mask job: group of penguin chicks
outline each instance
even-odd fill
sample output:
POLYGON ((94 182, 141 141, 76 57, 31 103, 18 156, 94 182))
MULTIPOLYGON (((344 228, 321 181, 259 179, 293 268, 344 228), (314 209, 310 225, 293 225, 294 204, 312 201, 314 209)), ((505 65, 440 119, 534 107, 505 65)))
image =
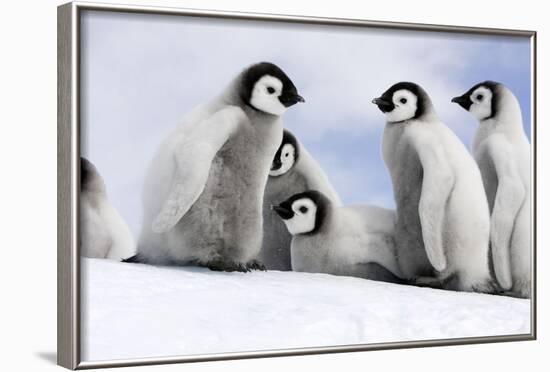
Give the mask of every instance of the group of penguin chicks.
POLYGON ((322 169, 293 134, 283 129, 281 117, 288 108, 304 100, 289 77, 276 65, 262 61, 243 70, 217 98, 192 110, 160 146, 148 170, 143 193, 144 218, 136 254, 123 261, 163 265, 196 265, 222 271, 247 271, 259 269, 289 270, 352 276, 376 280, 454 290, 506 294, 521 297, 530 297, 530 145, 523 131, 520 107, 514 95, 502 84, 491 82, 480 83, 461 96, 451 99, 478 118, 480 124, 473 145, 473 157, 449 128, 438 119, 428 94, 417 84, 406 82, 395 84, 373 102, 387 118, 382 141, 382 155, 391 177, 397 211, 366 205, 344 206, 322 169))

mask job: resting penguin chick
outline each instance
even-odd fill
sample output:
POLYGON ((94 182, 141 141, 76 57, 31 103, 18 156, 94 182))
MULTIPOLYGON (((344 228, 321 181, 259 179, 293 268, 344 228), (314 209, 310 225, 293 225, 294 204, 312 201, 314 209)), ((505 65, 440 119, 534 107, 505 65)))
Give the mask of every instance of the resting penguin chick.
POLYGON ((281 217, 292 237, 291 250, 292 267, 294 271, 350 276, 401 283, 401 273, 398 267, 393 239, 395 215, 392 211, 372 206, 357 206, 341 207, 336 205, 320 191, 310 190, 293 196, 272 209, 281 217))
POLYGON ((81 229, 80 240, 81 256, 96 258, 107 258, 119 260, 132 256, 135 252, 135 243, 127 225, 107 198, 104 181, 93 164, 86 159, 81 157, 80 170, 81 189, 80 198, 80 223, 81 229))
POLYGON ((488 206, 479 169, 465 147, 449 128, 438 119, 430 99, 424 89, 414 83, 402 82, 392 86, 380 97, 372 100, 386 116, 387 121, 382 140, 382 156, 391 176, 397 208, 396 241, 399 266, 406 278, 417 279, 417 284, 435 286, 453 290, 491 292, 493 286, 490 274, 488 253, 490 220, 488 206), (430 274, 435 268, 437 279, 422 277, 430 274))
POLYGON ((316 161, 290 131, 285 129, 283 133, 283 139, 275 156, 272 163, 264 195, 263 210, 263 241, 259 259, 269 270, 291 270, 290 253, 290 243, 292 238, 281 219, 271 210, 271 206, 280 203, 293 195, 311 189, 322 191, 336 206, 341 204, 339 196, 333 188, 324 172, 316 161))
POLYGON ((272 63, 263 62, 250 66, 239 74, 220 96, 192 111, 161 145, 147 173, 144 188, 144 216, 142 232, 139 240, 137 256, 132 258, 130 262, 144 262, 154 264, 193 264, 207 267, 213 270, 234 271, 246 271, 264 267, 254 259, 260 251, 262 238, 262 202, 270 165, 282 138, 282 123, 280 117, 289 107, 304 100, 298 93, 293 83, 281 69, 272 63))
POLYGON ((531 279, 530 198, 530 144, 523 130, 521 110, 517 99, 509 89, 500 83, 487 81, 476 85, 463 95, 451 99, 478 118, 479 124, 473 143, 473 153, 481 171, 491 214, 491 248, 495 273, 498 282, 504 290, 510 290, 513 295, 530 298, 531 279))

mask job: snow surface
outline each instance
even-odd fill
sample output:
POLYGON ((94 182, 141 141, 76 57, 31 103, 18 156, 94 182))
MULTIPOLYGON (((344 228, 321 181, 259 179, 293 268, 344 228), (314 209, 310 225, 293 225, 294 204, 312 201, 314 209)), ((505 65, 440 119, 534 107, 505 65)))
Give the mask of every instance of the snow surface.
POLYGON ((219 273, 200 268, 184 267, 159 267, 137 264, 120 263, 107 260, 82 258, 82 358, 86 361, 199 354, 386 342, 530 333, 530 301, 500 296, 446 291, 391 284, 349 277, 291 272, 219 273))

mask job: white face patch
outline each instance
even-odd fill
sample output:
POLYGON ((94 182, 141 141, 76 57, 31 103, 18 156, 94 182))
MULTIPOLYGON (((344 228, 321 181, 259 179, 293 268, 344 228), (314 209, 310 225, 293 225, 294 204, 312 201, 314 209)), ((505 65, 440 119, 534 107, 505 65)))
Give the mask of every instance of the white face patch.
POLYGON ((392 111, 386 113, 386 117, 388 122, 399 122, 414 118, 417 107, 417 96, 408 90, 402 89, 395 92, 392 97, 392 101, 395 107, 392 111))
POLYGON ((293 145, 287 142, 282 148, 280 154, 280 159, 281 165, 278 169, 270 171, 269 174, 271 176, 279 176, 284 174, 288 172, 293 166, 295 162, 295 149, 293 145))
POLYGON ((486 119, 491 116, 492 111, 491 104, 493 95, 491 90, 485 87, 481 86, 474 91, 470 96, 472 103, 468 111, 480 121, 486 119))
POLYGON ((256 82, 251 93, 250 104, 255 108, 261 111, 275 115, 281 115, 288 109, 280 102, 279 97, 282 92, 283 84, 279 79, 269 75, 265 75, 256 82))
POLYGON ((317 206, 312 200, 308 198, 300 199, 293 202, 292 209, 294 213, 293 217, 287 220, 283 220, 286 225, 289 232, 293 235, 306 233, 310 232, 314 229, 315 225, 317 206))

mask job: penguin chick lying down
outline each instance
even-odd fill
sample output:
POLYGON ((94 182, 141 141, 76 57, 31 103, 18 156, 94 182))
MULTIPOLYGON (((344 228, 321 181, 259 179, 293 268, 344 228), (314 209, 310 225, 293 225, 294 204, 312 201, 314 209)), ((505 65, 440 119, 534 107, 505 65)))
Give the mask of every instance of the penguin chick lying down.
POLYGON ((401 272, 398 267, 393 237, 395 221, 395 213, 389 210, 367 205, 343 207, 336 206, 322 192, 310 190, 291 197, 277 206, 273 206, 273 210, 280 216, 292 236, 291 249, 291 263, 294 271, 350 276, 396 283, 403 283, 401 272))

